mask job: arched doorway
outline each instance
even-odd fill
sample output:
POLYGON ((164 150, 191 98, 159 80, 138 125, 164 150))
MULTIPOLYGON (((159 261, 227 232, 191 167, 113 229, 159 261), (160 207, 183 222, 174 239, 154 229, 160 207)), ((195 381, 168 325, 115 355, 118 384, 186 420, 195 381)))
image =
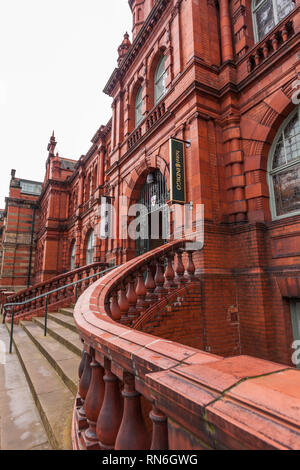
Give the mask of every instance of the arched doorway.
POLYGON ((139 218, 139 223, 137 226, 137 232, 142 234, 136 241, 136 250, 137 256, 152 250, 166 242, 168 227, 168 209, 167 202, 169 198, 169 195, 165 178, 159 170, 156 170, 148 174, 146 182, 142 188, 137 204, 141 205, 141 210, 137 215, 139 218), (141 230, 141 225, 143 225, 143 230, 141 230))

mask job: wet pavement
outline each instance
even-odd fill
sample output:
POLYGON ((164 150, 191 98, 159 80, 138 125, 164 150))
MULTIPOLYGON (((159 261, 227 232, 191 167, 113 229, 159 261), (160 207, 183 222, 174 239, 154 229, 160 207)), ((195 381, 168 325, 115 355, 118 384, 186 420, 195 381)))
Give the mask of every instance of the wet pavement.
POLYGON ((0 323, 0 450, 47 450, 51 448, 39 414, 31 394, 25 375, 15 352, 11 356, 8 352, 9 348, 9 336, 5 326, 0 323))

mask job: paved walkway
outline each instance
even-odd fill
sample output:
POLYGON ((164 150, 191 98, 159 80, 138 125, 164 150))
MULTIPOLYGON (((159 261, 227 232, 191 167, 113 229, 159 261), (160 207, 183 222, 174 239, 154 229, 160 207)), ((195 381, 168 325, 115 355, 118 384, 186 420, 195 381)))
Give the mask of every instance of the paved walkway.
MULTIPOLYGON (((11 355, 8 354, 9 346, 9 337, 5 326, 0 323, 0 450, 42 450, 51 449, 48 439, 33 399, 23 371, 15 352, 11 355)), ((1 315, 0 320, 2 322, 1 315)))

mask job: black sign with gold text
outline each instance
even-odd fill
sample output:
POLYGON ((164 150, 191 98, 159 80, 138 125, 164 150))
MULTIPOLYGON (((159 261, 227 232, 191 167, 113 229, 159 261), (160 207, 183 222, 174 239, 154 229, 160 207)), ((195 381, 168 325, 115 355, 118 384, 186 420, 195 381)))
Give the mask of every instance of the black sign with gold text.
POLYGON ((170 196, 171 202, 182 203, 183 205, 186 201, 185 174, 185 151, 184 142, 176 139, 170 138, 170 174, 171 178, 170 185, 171 194, 170 196))

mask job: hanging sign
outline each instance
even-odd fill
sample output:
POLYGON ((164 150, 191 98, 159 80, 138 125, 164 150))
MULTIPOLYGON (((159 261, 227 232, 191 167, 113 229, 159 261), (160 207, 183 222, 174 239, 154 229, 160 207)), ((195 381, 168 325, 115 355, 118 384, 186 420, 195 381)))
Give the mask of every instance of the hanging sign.
POLYGON ((171 202, 185 204, 186 200, 185 174, 185 143, 177 139, 171 138, 170 141, 170 176, 171 180, 170 182, 171 202))

